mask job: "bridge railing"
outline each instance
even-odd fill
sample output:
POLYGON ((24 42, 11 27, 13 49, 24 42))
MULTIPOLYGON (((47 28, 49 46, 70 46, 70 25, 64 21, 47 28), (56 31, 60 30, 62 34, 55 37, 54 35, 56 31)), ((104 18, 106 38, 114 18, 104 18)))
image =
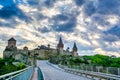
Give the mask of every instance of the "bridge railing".
POLYGON ((89 71, 98 72, 110 74, 116 75, 120 75, 120 68, 113 67, 109 67, 95 66, 87 66, 83 65, 77 66, 72 65, 74 66, 68 66, 68 68, 72 68, 82 70, 89 71))
POLYGON ((38 68, 38 80, 44 80, 44 78, 41 70, 39 66, 38 68))
POLYGON ((93 76, 100 78, 102 78, 107 79, 105 78, 110 79, 120 80, 120 68, 109 67, 95 66, 87 66, 83 65, 77 66, 69 66, 71 65, 68 66, 60 65, 58 66, 64 69, 69 72, 79 74, 85 74, 87 76, 88 75, 92 77, 93 78, 95 77, 93 76))
POLYGON ((28 67, 24 69, 17 71, 13 72, 0 76, 0 80, 30 80, 34 71, 34 67, 33 66, 29 66, 31 67, 28 67))

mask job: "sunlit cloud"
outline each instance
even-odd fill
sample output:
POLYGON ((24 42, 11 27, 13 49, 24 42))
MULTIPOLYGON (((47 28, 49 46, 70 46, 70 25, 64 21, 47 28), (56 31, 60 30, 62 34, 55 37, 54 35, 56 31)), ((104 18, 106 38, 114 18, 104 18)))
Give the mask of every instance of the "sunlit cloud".
POLYGON ((7 44, 7 40, 11 37, 15 37, 16 41, 17 39, 17 44, 18 48, 23 48, 23 47, 28 45, 29 49, 33 49, 39 45, 45 45, 50 44, 55 49, 58 42, 58 40, 61 35, 65 46, 65 49, 70 46, 70 50, 72 50, 73 44, 73 42, 77 42, 78 50, 80 51, 78 51, 80 55, 85 55, 83 54, 91 55, 99 53, 99 54, 112 55, 120 56, 120 52, 119 48, 120 44, 120 33, 119 35, 120 27, 119 25, 120 19, 119 20, 120 14, 120 9, 119 11, 120 5, 120 1, 118 0, 79 0, 29 0, 12 0, 8 2, 7 1, 6 2, 0 1, 0 30, 0 52, 2 53, 5 48, 7 44), (112 6, 107 5, 106 3, 112 4, 110 5, 112 6), (9 13, 4 13, 8 11, 9 9, 9 13))

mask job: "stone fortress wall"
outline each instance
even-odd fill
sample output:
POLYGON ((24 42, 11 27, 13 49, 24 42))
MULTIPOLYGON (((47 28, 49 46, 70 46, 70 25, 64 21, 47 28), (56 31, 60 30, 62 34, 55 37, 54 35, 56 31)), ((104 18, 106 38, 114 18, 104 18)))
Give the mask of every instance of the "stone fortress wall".
POLYGON ((37 47, 36 49, 31 50, 27 49, 29 48, 25 46, 23 49, 17 49, 16 42, 17 41, 13 38, 11 38, 8 40, 8 44, 5 49, 3 53, 3 58, 14 58, 16 60, 21 61, 29 65, 33 65, 35 60, 35 58, 42 59, 49 59, 50 56, 58 53, 63 55, 66 54, 64 55, 69 54, 67 55, 71 54, 70 55, 78 56, 77 50, 76 43, 74 43, 73 50, 72 52, 69 52, 69 50, 63 50, 64 46, 63 42, 62 41, 61 36, 58 44, 57 47, 57 49, 50 48, 50 45, 46 46, 42 45, 37 47))

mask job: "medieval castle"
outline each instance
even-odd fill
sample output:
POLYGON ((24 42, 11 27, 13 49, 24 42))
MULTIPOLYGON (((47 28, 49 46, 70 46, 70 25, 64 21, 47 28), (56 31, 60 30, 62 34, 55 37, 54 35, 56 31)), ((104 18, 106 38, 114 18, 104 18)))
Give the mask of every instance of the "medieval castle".
POLYGON ((68 55, 72 55, 76 57, 77 56, 78 56, 76 43, 74 41, 74 44, 72 52, 69 51, 69 47, 67 50, 62 49, 64 48, 64 45, 61 37, 60 36, 59 43, 57 45, 57 49, 55 49, 51 48, 49 44, 47 45, 49 46, 45 46, 43 45, 39 46, 36 48, 32 50, 29 50, 28 47, 25 46, 23 49, 17 49, 16 42, 16 41, 13 37, 8 40, 8 44, 5 49, 3 53, 3 58, 14 58, 16 60, 21 61, 29 65, 34 65, 35 59, 35 58, 42 59, 49 59, 50 56, 56 54, 68 55))

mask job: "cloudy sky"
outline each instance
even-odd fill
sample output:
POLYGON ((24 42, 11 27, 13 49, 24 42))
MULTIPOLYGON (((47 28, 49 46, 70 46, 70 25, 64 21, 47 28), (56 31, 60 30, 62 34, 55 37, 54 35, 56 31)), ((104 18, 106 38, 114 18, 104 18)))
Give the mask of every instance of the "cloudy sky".
POLYGON ((13 37, 17 40, 17 44, 18 48, 21 48, 26 45, 27 46, 31 49, 35 48, 39 45, 47 45, 48 43, 53 47, 55 48, 57 43, 60 36, 62 36, 63 41, 65 46, 64 49, 65 49, 69 46, 71 50, 73 46, 73 42, 76 42, 79 50, 79 55, 87 54, 91 55, 97 53, 109 55, 113 55, 120 56, 120 0, 0 0, 0 52, 1 54, 7 44, 7 40, 12 37, 13 37))

